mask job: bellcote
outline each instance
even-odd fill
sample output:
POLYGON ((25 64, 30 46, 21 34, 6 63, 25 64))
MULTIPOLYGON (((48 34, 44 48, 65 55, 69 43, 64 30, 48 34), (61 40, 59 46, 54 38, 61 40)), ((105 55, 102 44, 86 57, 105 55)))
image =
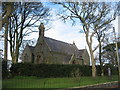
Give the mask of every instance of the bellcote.
POLYGON ((43 23, 41 23, 39 27, 39 37, 44 37, 44 32, 45 28, 43 23))
POLYGON ((73 45, 75 45, 75 42, 73 40, 73 45))

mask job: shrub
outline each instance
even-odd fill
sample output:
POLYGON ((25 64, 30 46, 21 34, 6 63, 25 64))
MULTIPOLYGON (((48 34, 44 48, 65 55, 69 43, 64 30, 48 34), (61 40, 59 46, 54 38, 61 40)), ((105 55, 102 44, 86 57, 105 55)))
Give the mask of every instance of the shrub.
POLYGON ((108 68, 112 69, 111 70, 111 75, 118 75, 118 72, 117 67, 112 66, 114 65, 105 65, 104 67, 104 71, 105 75, 108 75, 108 68))
MULTIPOLYGON (((111 65, 105 65, 104 67, 103 65, 104 75, 108 76, 108 69, 110 66, 111 71, 111 75, 118 75, 118 72, 117 67, 115 67, 111 65)), ((100 76, 101 75, 101 71, 100 66, 96 66, 97 71, 97 75, 100 76)))
POLYGON ((19 75, 31 76, 44 77, 72 77, 74 73, 74 77, 81 76, 91 76, 91 67, 89 66, 73 65, 68 65, 52 64, 40 64, 24 63, 20 63, 16 64, 13 64, 10 70, 11 70, 11 74, 14 76, 19 75))
MULTIPOLYGON (((34 76, 46 78, 47 77, 71 77, 86 76, 91 76, 92 71, 91 70, 92 67, 91 66, 73 65, 67 64, 69 65, 63 64, 65 65, 55 64, 41 64, 25 63, 20 63, 16 64, 13 64, 10 70, 11 70, 11 74, 14 76, 19 75, 25 76, 23 75, 28 76, 34 76)), ((110 66, 112 74, 112 75, 116 75, 118 74, 117 69, 116 67, 110 66)), ((107 72, 108 66, 104 66, 103 69, 104 67, 104 71, 105 75, 108 75, 108 70, 107 72)), ((96 66, 97 70, 97 75, 100 76, 100 66, 96 66)))

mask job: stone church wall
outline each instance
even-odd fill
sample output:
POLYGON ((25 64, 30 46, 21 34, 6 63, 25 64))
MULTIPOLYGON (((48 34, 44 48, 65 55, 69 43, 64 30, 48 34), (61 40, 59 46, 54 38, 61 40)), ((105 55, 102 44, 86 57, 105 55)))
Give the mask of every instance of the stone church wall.
MULTIPOLYGON (((35 56, 35 63, 40 63, 38 64, 43 63, 51 64, 52 62, 51 63, 52 58, 52 54, 51 54, 49 49, 45 42, 41 43, 43 42, 40 43, 35 46, 34 54, 35 56)), ((39 42, 39 41, 38 40, 38 42, 39 42)))
POLYGON ((29 46, 26 46, 26 47, 23 52, 22 57, 23 62, 31 62, 32 58, 32 54, 30 48, 29 50, 29 46))
POLYGON ((53 59, 52 63, 55 64, 70 64, 68 63, 69 61, 68 56, 65 54, 64 53, 52 52, 53 58, 53 59))
POLYGON ((83 61, 84 61, 84 65, 90 65, 90 58, 88 53, 86 49, 82 55, 83 61))

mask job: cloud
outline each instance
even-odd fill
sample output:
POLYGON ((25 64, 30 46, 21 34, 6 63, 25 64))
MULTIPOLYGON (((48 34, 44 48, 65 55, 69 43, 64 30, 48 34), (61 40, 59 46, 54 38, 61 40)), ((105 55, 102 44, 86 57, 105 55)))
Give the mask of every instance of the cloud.
POLYGON ((45 32, 45 36, 50 37, 54 39, 55 39, 66 42, 71 43, 73 43, 73 40, 75 42, 78 48, 85 48, 86 43, 85 40, 85 35, 84 37, 83 33, 78 32, 80 31, 80 26, 75 25, 77 26, 72 26, 68 24, 63 22, 64 21, 58 20, 55 21, 51 24, 53 24, 53 28, 45 32))
POLYGON ((58 19, 60 17, 55 14, 59 11, 58 10, 57 8, 52 8, 51 12, 52 14, 52 19, 55 21, 51 22, 51 24, 52 28, 49 30, 45 32, 45 36, 48 37, 58 40, 63 41, 69 43, 71 43, 72 45, 73 41, 74 41, 76 45, 79 49, 82 49, 87 48, 86 40, 85 38, 85 34, 83 32, 79 32, 82 30, 82 25, 81 27, 80 23, 76 23, 75 27, 74 25, 73 27, 72 24, 69 20, 67 23, 64 23, 62 20, 58 19))

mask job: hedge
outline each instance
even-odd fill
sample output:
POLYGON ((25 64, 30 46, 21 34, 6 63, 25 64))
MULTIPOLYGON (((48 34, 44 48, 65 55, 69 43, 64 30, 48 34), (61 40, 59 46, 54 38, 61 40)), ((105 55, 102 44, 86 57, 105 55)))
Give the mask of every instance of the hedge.
MULTIPOLYGON (((35 76, 44 78, 49 77, 70 77, 85 76, 91 76, 92 72, 91 70, 91 66, 73 65, 69 65, 71 64, 67 65, 53 64, 41 64, 25 63, 20 63, 16 64, 13 64, 10 70, 11 70, 11 74, 14 76, 18 75, 27 76, 35 76)), ((113 67, 111 67, 112 75, 117 75, 117 68, 113 67)), ((97 74, 99 77, 100 73, 100 66, 97 66, 97 74)), ((107 68, 109 67, 105 66, 104 69, 105 75, 107 75, 107 68)))
POLYGON ((74 77, 79 75, 80 76, 91 76, 91 67, 89 66, 71 65, 66 65, 50 64, 40 64, 24 63, 20 63, 16 64, 13 64, 10 70, 11 70, 11 74, 14 76, 19 75, 31 76, 44 77, 74 77))

